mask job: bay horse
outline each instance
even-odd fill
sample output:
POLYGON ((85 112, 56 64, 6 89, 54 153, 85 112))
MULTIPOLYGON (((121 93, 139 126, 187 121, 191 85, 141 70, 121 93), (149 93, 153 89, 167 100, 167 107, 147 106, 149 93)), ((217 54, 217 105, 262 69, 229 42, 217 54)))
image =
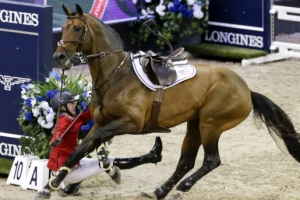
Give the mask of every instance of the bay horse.
MULTIPOLYGON (((180 182, 176 188, 178 192, 188 192, 196 182, 221 164, 218 147, 219 138, 223 132, 236 126, 246 119, 252 110, 254 118, 257 122, 265 124, 269 132, 274 134, 277 139, 283 141, 289 153, 295 160, 300 161, 300 148, 299 135, 294 128, 292 121, 282 109, 264 95, 251 91, 244 80, 233 71, 225 67, 203 64, 196 64, 196 76, 177 85, 164 90, 159 115, 157 121, 162 127, 171 128, 187 121, 186 133, 181 148, 181 154, 175 171, 166 182, 149 194, 144 194, 159 199, 164 199, 176 184, 194 167, 197 154, 201 144, 204 150, 203 164, 197 171, 180 182)), ((123 44, 118 34, 108 26, 94 17, 84 12, 80 6, 76 4, 76 11, 72 11, 63 5, 63 9, 68 18, 62 27, 62 38, 53 56, 57 64, 64 69, 69 70, 76 59, 76 52, 81 52, 86 55, 93 86, 90 107, 95 124, 92 129, 84 139, 81 144, 68 159, 57 175, 44 188, 52 187, 57 188, 67 174, 69 169, 82 158, 106 141, 116 136, 126 134, 140 134, 144 130, 150 119, 155 92, 147 88, 139 79, 134 71, 130 54, 124 51, 123 44)))

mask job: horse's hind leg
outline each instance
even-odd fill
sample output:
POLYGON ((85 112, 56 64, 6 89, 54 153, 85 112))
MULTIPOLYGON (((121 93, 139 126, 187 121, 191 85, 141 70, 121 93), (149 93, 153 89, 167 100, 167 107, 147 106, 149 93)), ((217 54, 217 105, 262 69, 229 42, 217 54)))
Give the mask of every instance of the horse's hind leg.
POLYGON ((181 150, 181 155, 175 171, 171 177, 160 187, 154 191, 155 194, 158 199, 163 199, 185 174, 189 172, 194 166, 196 157, 201 143, 199 128, 199 119, 191 121, 190 120, 187 124, 187 132, 183 141, 183 142, 181 150))
POLYGON ((204 156, 203 163, 200 169, 198 170, 193 174, 181 182, 176 189, 183 192, 190 190, 193 185, 204 176, 219 166, 221 163, 220 156, 219 158, 218 141, 221 133, 205 130, 207 128, 203 128, 199 131, 201 131, 202 144, 204 149, 204 156))

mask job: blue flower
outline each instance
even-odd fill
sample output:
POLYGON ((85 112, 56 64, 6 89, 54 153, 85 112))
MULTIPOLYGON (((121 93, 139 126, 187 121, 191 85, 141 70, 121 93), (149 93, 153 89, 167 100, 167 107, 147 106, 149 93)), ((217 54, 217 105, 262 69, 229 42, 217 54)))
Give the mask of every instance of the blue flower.
POLYGON ((24 109, 21 109, 19 112, 20 115, 24 113, 24 109))
POLYGON ((83 108, 88 104, 85 102, 80 102, 80 106, 83 108))
POLYGON ((200 1, 196 2, 197 5, 202 6, 204 4, 200 1))
POLYGON ((32 102, 32 98, 27 98, 25 101, 25 105, 28 107, 32 107, 31 100, 32 102))
POLYGON ((25 115, 25 120, 28 121, 32 121, 32 114, 29 110, 25 115))
POLYGON ((23 84, 22 83, 21 88, 25 89, 26 92, 30 91, 29 90, 29 88, 28 84, 23 84))
POLYGON ((170 6, 169 9, 170 12, 176 13, 177 12, 177 8, 174 6, 170 6))
POLYGON ((174 0, 174 5, 176 6, 180 6, 181 2, 180 4, 180 0, 174 0))
POLYGON ((48 90, 45 95, 47 95, 45 96, 49 99, 52 99, 54 96, 55 95, 53 91, 49 90, 48 90))
POLYGON ((90 130, 90 125, 88 124, 84 125, 81 127, 81 129, 82 131, 86 132, 90 130))
POLYGON ((80 113, 80 111, 77 105, 75 108, 75 113, 78 114, 80 113))
POLYGON ((180 5, 178 9, 178 11, 182 13, 182 14, 186 13, 188 9, 187 5, 180 5))
POLYGON ((90 122, 89 120, 88 123, 90 126, 91 128, 94 124, 94 122, 91 118, 90 122))
POLYGON ((55 95, 60 92, 59 91, 58 88, 57 90, 56 88, 53 92, 54 96, 55 95))
POLYGON ((84 92, 82 95, 83 98, 85 99, 87 97, 88 93, 89 92, 84 92))
POLYGON ((84 108, 84 112, 88 109, 87 104, 86 102, 80 102, 81 109, 82 108, 84 108))
POLYGON ((193 9, 187 10, 183 9, 181 13, 182 13, 182 16, 188 18, 192 18, 193 16, 194 9, 193 11, 193 9))
POLYGON ((37 95, 36 100, 41 102, 42 101, 45 99, 41 96, 38 96, 37 95))
POLYGON ((60 74, 57 72, 52 71, 51 73, 50 71, 50 77, 54 78, 58 81, 61 79, 60 74))

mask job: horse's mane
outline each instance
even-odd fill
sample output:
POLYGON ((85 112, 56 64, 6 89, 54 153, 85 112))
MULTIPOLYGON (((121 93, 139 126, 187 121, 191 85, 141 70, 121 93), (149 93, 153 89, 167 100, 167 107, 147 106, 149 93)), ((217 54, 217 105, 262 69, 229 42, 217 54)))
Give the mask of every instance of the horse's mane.
POLYGON ((102 21, 98 19, 91 15, 89 16, 91 16, 101 23, 103 25, 108 29, 111 34, 112 32, 112 35, 114 35, 121 46, 122 50, 124 48, 124 44, 123 41, 118 33, 112 28, 106 24, 102 21))
MULTIPOLYGON (((116 41, 118 41, 120 45, 120 48, 124 49, 124 45, 123 41, 118 33, 112 28, 106 24, 102 21, 92 15, 91 15, 87 13, 84 13, 90 16, 95 19, 105 27, 116 39, 116 41)), ((74 16, 78 13, 75 11, 71 13, 71 16, 74 16)))

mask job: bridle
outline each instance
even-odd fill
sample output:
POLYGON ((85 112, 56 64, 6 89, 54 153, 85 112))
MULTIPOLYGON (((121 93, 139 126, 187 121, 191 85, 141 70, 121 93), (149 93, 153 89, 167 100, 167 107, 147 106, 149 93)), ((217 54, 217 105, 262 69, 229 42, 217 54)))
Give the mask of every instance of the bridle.
POLYGON ((78 50, 85 39, 86 39, 87 33, 89 33, 91 42, 92 44, 93 40, 91 33, 89 29, 89 25, 88 27, 87 22, 84 18, 77 16, 68 16, 67 19, 74 19, 76 18, 82 20, 84 23, 84 29, 80 36, 78 40, 60 40, 57 44, 58 47, 62 47, 62 48, 65 52, 67 56, 69 61, 77 61, 79 59, 78 56, 79 55, 73 56, 71 57, 68 53, 67 49, 66 51, 65 43, 73 43, 78 44, 78 46, 76 52, 78 52, 78 50))

